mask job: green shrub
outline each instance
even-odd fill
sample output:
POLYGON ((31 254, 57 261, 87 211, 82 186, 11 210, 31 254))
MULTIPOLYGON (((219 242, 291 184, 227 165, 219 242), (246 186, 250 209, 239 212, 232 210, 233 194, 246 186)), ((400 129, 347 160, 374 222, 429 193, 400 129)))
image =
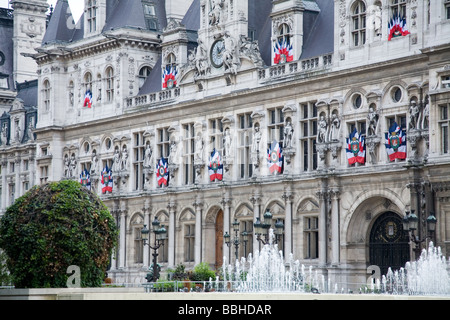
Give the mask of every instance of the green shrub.
POLYGON ((117 242, 118 231, 113 218, 106 207, 97 196, 82 186, 76 181, 61 181, 34 187, 9 207, 0 221, 0 248, 4 249, 7 256, 7 266, 10 272, 15 286, 19 288, 60 287, 66 287, 68 277, 67 268, 72 265, 80 267, 81 287, 97 287, 101 284, 110 261, 111 253, 117 242))
POLYGON ((209 281, 210 279, 215 280, 215 273, 214 271, 210 269, 209 264, 205 262, 202 262, 195 266, 191 276, 191 280, 194 281, 209 281))

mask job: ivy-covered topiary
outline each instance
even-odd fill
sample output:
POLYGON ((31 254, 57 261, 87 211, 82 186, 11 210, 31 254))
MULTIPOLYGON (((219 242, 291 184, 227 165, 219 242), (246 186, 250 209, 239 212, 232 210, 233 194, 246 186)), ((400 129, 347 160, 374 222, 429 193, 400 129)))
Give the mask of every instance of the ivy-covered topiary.
POLYGON ((7 265, 12 277, 14 284, 17 288, 51 288, 66 287, 68 278, 71 274, 67 273, 68 266, 75 265, 80 267, 81 287, 97 287, 101 285, 110 260, 111 253, 117 242, 118 231, 113 218, 106 207, 97 196, 82 186, 79 182, 66 180, 34 187, 7 209, 0 221, 0 246, 5 252, 7 256, 7 265))

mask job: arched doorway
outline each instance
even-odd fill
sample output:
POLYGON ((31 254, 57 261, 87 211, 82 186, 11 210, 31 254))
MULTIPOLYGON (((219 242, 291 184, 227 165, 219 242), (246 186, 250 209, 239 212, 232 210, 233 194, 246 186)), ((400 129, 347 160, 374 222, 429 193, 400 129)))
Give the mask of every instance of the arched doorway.
POLYGON ((403 231, 402 220, 396 213, 388 211, 384 213, 377 218, 371 230, 369 246, 370 254, 370 265, 375 265, 379 267, 382 275, 386 275, 389 267, 393 270, 397 270, 405 266, 406 262, 409 261, 409 246, 407 237, 403 231))
POLYGON ((223 222, 224 224, 223 211, 219 210, 216 217, 215 230, 215 267, 216 269, 220 268, 223 264, 223 222))

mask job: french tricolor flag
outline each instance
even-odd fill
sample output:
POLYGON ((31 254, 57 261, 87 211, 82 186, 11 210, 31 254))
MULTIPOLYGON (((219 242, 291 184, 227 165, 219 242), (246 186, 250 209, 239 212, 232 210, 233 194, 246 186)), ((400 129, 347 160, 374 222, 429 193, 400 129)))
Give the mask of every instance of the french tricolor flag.
POLYGON ((406 132, 399 127, 395 121, 389 130, 389 132, 385 134, 386 143, 385 144, 387 153, 390 161, 394 161, 396 159, 406 159, 407 154, 406 143, 406 132))
POLYGON ((92 106, 92 92, 88 89, 85 94, 84 104, 83 107, 86 107, 91 108, 92 106))
POLYGON ((356 127, 347 139, 347 147, 346 151, 349 165, 356 163, 364 164, 365 162, 365 141, 364 137, 359 135, 358 130, 357 132, 356 127))

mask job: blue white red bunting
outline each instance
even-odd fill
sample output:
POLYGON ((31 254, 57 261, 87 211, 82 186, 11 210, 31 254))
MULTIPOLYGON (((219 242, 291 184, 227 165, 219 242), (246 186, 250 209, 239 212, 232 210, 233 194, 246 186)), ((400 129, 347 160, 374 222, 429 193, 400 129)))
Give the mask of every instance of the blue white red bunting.
POLYGON ((91 108, 92 106, 92 92, 88 89, 85 94, 85 97, 83 107, 86 107, 91 108))
POLYGON ((211 182, 214 182, 215 180, 222 181, 223 179, 223 168, 222 159, 219 153, 216 149, 214 149, 210 156, 209 164, 208 167, 210 179, 211 182))
POLYGON ((112 171, 106 164, 106 167, 102 170, 101 177, 102 192, 104 195, 107 191, 108 192, 112 193, 113 189, 113 182, 112 171))
POLYGON ((293 47, 289 40, 285 39, 281 40, 283 41, 280 40, 275 43, 274 48, 274 64, 278 64, 293 61, 294 58, 293 53, 293 47))
POLYGON ((158 162, 156 168, 156 174, 158 185, 159 186, 168 186, 169 180, 169 171, 167 159, 163 158, 161 158, 158 162))
POLYGON ((347 146, 346 151, 349 165, 352 165, 356 163, 364 164, 365 162, 365 138, 359 134, 355 127, 352 133, 351 133, 347 139, 347 146))
POLYGON ((174 87, 176 87, 177 83, 176 76, 177 78, 178 72, 176 66, 171 66, 169 65, 164 68, 162 78, 163 83, 162 85, 163 89, 170 89, 174 87))
POLYGON ((406 132, 399 127, 395 121, 394 124, 390 127, 389 132, 385 134, 386 143, 385 144, 387 153, 390 161, 394 161, 396 159, 406 159, 407 152, 406 145, 406 132))
POLYGON ((279 143, 275 140, 274 142, 273 140, 271 147, 267 150, 268 158, 268 166, 271 174, 275 173, 274 172, 278 173, 282 173, 283 167, 283 158, 282 149, 279 143))
POLYGON ((84 169, 80 175, 80 181, 81 185, 85 187, 89 190, 91 190, 91 186, 90 173, 86 170, 88 169, 84 169))
POLYGON ((388 33, 389 31, 388 37, 388 41, 389 41, 393 38, 401 36, 405 36, 411 33, 409 31, 407 28, 406 23, 406 19, 405 17, 401 17, 397 14, 398 15, 394 15, 388 23, 388 33))

